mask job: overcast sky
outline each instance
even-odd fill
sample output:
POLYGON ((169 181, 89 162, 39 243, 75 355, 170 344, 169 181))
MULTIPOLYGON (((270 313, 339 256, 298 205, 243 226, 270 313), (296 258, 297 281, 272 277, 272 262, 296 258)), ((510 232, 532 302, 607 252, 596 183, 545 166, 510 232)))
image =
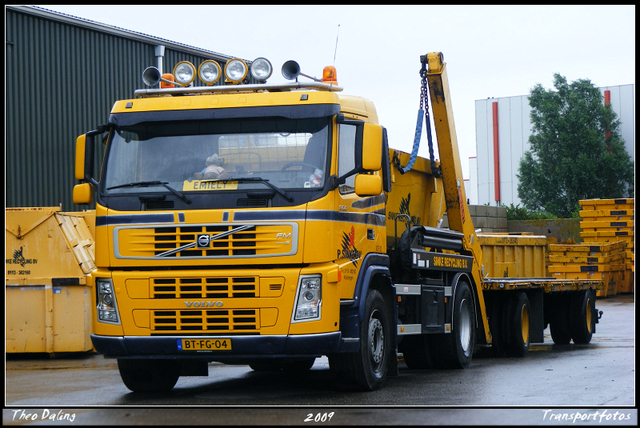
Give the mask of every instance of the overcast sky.
MULTIPOLYGON (((48 9, 248 60, 263 56, 273 62, 274 72, 268 83, 286 82, 280 72, 282 64, 289 59, 297 60, 304 74, 321 77, 324 65, 336 65, 339 84, 346 94, 362 96, 373 101, 377 109, 380 123, 387 128, 391 147, 411 152, 419 99, 419 56, 430 52, 443 52, 447 68, 464 176, 468 178, 468 158, 476 155, 475 130, 475 100, 525 95, 538 83, 549 89, 553 89, 553 73, 559 73, 569 80, 588 79, 598 87, 635 84, 635 6, 285 6, 61 6, 43 5, 48 9)), ((428 157, 425 133, 419 154, 428 157)))

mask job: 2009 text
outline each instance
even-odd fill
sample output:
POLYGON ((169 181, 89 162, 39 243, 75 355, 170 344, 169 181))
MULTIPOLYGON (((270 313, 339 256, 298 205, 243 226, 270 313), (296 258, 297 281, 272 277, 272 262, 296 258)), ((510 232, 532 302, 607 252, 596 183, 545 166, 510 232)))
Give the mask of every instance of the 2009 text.
POLYGON ((335 412, 331 412, 329 413, 319 413, 315 414, 311 413, 307 414, 307 416, 304 420, 304 422, 326 422, 330 421, 333 416, 334 416, 335 412))

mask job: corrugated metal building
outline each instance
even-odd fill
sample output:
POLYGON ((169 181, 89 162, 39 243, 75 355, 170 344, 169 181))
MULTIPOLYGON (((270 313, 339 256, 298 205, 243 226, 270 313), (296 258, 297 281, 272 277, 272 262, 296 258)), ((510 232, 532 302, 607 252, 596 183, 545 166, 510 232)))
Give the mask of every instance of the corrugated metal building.
MULTIPOLYGON (((480 100, 475 101, 476 123, 476 158, 469 158, 470 172, 470 179, 466 184, 467 195, 471 204, 483 205, 487 204, 507 206, 521 204, 517 191, 518 180, 516 176, 521 158, 530 147, 528 141, 532 131, 530 116, 531 109, 527 95, 480 100), (494 132, 497 128, 497 151, 494 150, 494 132), (499 156, 494 156, 495 151, 499 156)), ((635 141, 634 84, 623 85, 599 88, 605 101, 611 104, 621 123, 620 129, 627 151, 635 162, 635 141)))
POLYGON ((169 72, 178 61, 187 60, 198 66, 205 59, 215 59, 223 68, 226 61, 233 57, 100 23, 32 6, 5 6, 6 38, 5 112, 6 192, 6 207, 62 206, 63 211, 81 210, 88 207, 73 205, 75 138, 105 122, 113 103, 118 99, 133 98, 134 90, 144 87, 141 76, 146 67, 164 64, 164 71, 169 72))

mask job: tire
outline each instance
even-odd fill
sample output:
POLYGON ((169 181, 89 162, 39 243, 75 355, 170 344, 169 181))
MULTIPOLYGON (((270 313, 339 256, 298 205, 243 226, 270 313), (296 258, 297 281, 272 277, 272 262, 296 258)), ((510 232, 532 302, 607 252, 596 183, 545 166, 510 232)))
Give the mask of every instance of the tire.
POLYGON ((530 305, 526 293, 519 292, 509 297, 506 307, 506 323, 505 325, 507 333, 506 350, 508 356, 519 357, 524 357, 528 353, 530 345, 530 305))
POLYGON ((475 348, 475 313, 473 296, 468 283, 462 281, 457 284, 455 292, 452 311, 452 332, 447 334, 442 334, 432 335, 429 339, 431 346, 430 350, 437 368, 444 369, 457 369, 469 367, 475 348))
POLYGON ((565 295, 558 296, 553 306, 553 312, 551 316, 550 329, 551 336, 555 344, 560 345, 564 345, 569 344, 571 340, 570 323, 571 314, 569 298, 565 295))
POLYGON ((595 327, 596 316, 595 315, 595 293, 590 289, 578 293, 572 297, 572 315, 570 324, 571 336, 575 344, 588 344, 591 340, 595 327))
POLYGON ((153 359, 118 359, 118 366, 121 377, 125 385, 129 389, 134 392, 166 392, 171 390, 175 385, 180 375, 181 367, 181 362, 177 360, 153 359))
POLYGON ((492 336, 492 345, 491 349, 495 357, 503 357, 506 355, 505 344, 505 330, 504 307, 504 299, 502 295, 492 297, 491 306, 489 312, 490 317, 489 320, 490 329, 492 336))
POLYGON ((309 371, 315 362, 315 356, 310 358, 289 360, 283 359, 254 361, 248 365, 255 371, 277 371, 282 370, 288 372, 295 372, 297 373, 309 371))
POLYGON ((335 375, 339 383, 347 387, 368 391, 379 389, 384 384, 388 371, 392 348, 392 336, 390 318, 384 299, 379 291, 370 289, 365 302, 365 317, 360 326, 360 346, 357 353, 334 354, 329 356, 330 368, 335 375))

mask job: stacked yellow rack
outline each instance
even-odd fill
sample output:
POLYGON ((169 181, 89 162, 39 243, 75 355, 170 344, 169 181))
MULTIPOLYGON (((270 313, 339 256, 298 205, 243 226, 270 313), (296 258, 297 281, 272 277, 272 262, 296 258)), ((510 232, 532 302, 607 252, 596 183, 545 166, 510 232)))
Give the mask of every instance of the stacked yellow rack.
POLYGON ((549 263, 548 270, 555 279, 599 279, 605 281, 605 289, 597 292, 597 297, 604 297, 616 295, 623 287, 625 279, 624 273, 625 269, 626 241, 618 241, 614 243, 599 244, 593 243, 571 244, 549 244, 549 263))
POLYGON ((627 199, 593 199, 580 201, 581 209, 580 214, 581 220, 580 225, 582 230, 580 235, 586 243, 592 242, 601 243, 611 243, 619 241, 627 242, 624 264, 622 284, 618 291, 620 293, 631 293, 634 289, 634 198, 627 199))

